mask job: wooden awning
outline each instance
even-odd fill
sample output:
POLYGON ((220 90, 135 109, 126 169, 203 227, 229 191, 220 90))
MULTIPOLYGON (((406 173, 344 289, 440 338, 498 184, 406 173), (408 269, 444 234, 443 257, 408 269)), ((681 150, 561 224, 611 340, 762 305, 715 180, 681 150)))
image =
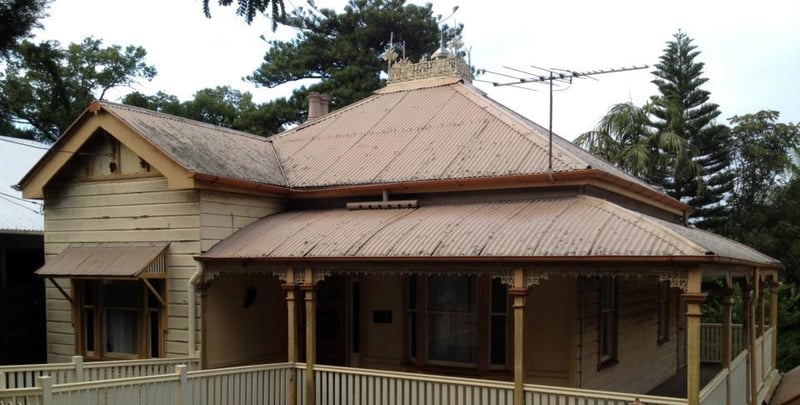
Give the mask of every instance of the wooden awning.
POLYGON ((96 278, 136 279, 143 278, 166 278, 166 265, 165 254, 170 242, 146 242, 144 243, 93 243, 71 244, 60 254, 35 272, 38 276, 47 277, 96 278))

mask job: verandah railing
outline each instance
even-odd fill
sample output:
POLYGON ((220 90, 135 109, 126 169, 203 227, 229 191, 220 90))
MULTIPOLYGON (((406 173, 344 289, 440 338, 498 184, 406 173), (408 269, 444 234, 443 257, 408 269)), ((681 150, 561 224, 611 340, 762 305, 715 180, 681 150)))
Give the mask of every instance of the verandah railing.
POLYGON ((750 402, 750 389, 756 389, 758 404, 763 401, 769 388, 766 384, 771 377, 774 367, 772 363, 772 336, 775 332, 774 328, 768 328, 762 336, 756 339, 752 355, 747 349, 743 350, 731 363, 730 369, 723 369, 700 392, 700 404, 719 404, 744 405, 750 402), (750 372, 748 366, 751 362, 755 365, 756 373, 756 384, 750 384, 750 372), (730 401, 727 401, 729 395, 730 401))
POLYGON ((26 365, 0 366, 0 389, 6 389, 34 387, 38 377, 47 375, 52 378, 53 384, 59 384, 144 376, 170 374, 174 372, 176 365, 185 364, 191 369, 196 369, 200 367, 199 357, 183 357, 93 362, 84 362, 82 356, 72 356, 71 362, 65 363, 33 364, 26 365))
MULTIPOLYGON (((700 342, 700 352, 701 362, 705 362, 718 363, 722 361, 723 339, 723 324, 717 323, 702 323, 700 333, 701 337, 700 342)), ((734 357, 746 347, 746 341, 743 325, 739 324, 732 324, 731 347, 732 353, 734 357)))
MULTIPOLYGON (((305 404, 305 364, 278 363, 274 364, 188 372, 185 366, 177 366, 175 372, 166 375, 126 378, 104 381, 59 384, 53 385, 51 377, 38 377, 38 387, 0 391, 0 405, 14 404, 43 405, 65 404, 96 405, 126 404, 181 405, 195 404, 208 405, 281 404, 286 403, 291 376, 296 377, 298 404, 305 404)), ((513 384, 508 382, 385 371, 326 366, 319 365, 314 367, 317 404, 418 404, 511 405, 513 401, 513 384)), ((664 405, 684 405, 687 401, 680 399, 534 385, 524 385, 526 404, 624 405, 638 398, 642 404, 664 405)))

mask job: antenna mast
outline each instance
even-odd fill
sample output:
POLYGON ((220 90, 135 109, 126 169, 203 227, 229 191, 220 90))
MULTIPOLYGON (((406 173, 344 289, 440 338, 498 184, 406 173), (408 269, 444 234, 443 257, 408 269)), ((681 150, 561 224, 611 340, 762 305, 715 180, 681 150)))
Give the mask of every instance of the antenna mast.
POLYGON ((554 82, 566 83, 570 86, 575 78, 598 80, 592 76, 604 74, 631 71, 645 69, 649 67, 648 65, 596 70, 580 72, 562 69, 547 69, 531 66, 545 74, 536 74, 504 66, 504 68, 518 73, 526 74, 528 77, 516 77, 508 74, 486 71, 488 73, 503 77, 509 77, 517 80, 509 82, 490 82, 493 86, 498 87, 505 86, 518 87, 525 84, 542 84, 546 82, 549 84, 549 118, 548 173, 552 182, 552 162, 553 158, 552 147, 553 131, 552 133, 553 119, 553 92, 554 82))

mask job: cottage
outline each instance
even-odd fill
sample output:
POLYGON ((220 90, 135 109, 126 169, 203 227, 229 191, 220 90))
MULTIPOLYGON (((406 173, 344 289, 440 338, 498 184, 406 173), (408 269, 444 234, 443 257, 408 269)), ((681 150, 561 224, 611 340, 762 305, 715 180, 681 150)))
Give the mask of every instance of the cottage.
MULTIPOLYGON (((751 402, 761 399, 775 374, 775 334, 766 334, 765 292, 774 297, 779 262, 748 247, 684 224, 691 208, 580 149, 494 101, 470 84, 470 70, 460 58, 445 56, 438 60, 395 64, 389 85, 362 101, 328 114, 325 97, 310 98, 311 120, 269 139, 115 103, 94 102, 20 183, 25 197, 45 199, 45 250, 48 262, 37 273, 53 282, 47 287, 49 361, 62 361, 77 353, 91 359, 166 357, 200 353, 204 368, 284 361, 305 363, 304 381, 290 380, 311 404, 326 391, 315 388, 316 364, 514 381, 514 403, 522 404, 525 383, 645 394, 687 365, 688 403, 699 404, 701 281, 715 279, 744 286, 751 353, 757 335, 762 334, 761 359, 748 362, 747 372, 765 388, 747 390, 751 402)), ((777 305, 770 301, 770 325, 775 326, 777 305)), ((730 368, 730 343, 721 363, 730 368)))

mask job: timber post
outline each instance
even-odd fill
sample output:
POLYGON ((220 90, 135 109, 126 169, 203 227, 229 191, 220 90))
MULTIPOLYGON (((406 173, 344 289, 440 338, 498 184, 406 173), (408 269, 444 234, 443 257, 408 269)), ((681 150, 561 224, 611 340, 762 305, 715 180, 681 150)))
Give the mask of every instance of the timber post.
MULTIPOLYGON (((723 317, 723 340, 721 360, 721 365, 723 369, 728 369, 730 372, 732 352, 732 306, 734 289, 726 286, 722 291, 723 317)), ((730 378, 726 378, 726 405, 730 405, 731 401, 731 383, 730 378)))
POLYGON ((756 338, 755 334, 756 330, 755 325, 755 299, 754 295, 758 289, 758 276, 756 270, 752 283, 747 283, 743 289, 744 307, 746 323, 745 327, 746 331, 748 356, 747 355, 749 378, 748 390, 749 400, 751 404, 757 403, 757 374, 755 358, 755 342, 756 338))
POLYGON ((316 285, 312 268, 305 268, 304 281, 300 288, 304 293, 306 316, 306 379, 305 383, 306 395, 306 405, 316 405, 316 389, 314 369, 316 358, 316 304, 315 295, 316 285))
POLYGON ((770 299, 770 327, 772 330, 771 338, 772 342, 771 349, 772 367, 777 369, 777 341, 778 303, 778 292, 779 282, 773 276, 769 283, 770 299))
POLYGON ((287 282, 282 285, 282 287, 286 293, 287 311, 287 361, 293 364, 288 376, 288 385, 287 405, 297 405, 297 373, 294 365, 298 360, 296 309, 296 287, 293 268, 287 268, 287 282))
POLYGON ((524 269, 514 269, 513 282, 512 286, 509 290, 509 295, 514 298, 512 304, 514 319, 514 405, 524 405, 524 320, 525 298, 529 289, 525 287, 524 269))
POLYGON ((698 270, 690 270, 687 282, 687 290, 682 296, 686 303, 686 312, 687 318, 686 322, 687 344, 687 401, 688 405, 699 405, 700 379, 700 325, 702 312, 701 305, 707 295, 701 292, 702 271, 698 270))

